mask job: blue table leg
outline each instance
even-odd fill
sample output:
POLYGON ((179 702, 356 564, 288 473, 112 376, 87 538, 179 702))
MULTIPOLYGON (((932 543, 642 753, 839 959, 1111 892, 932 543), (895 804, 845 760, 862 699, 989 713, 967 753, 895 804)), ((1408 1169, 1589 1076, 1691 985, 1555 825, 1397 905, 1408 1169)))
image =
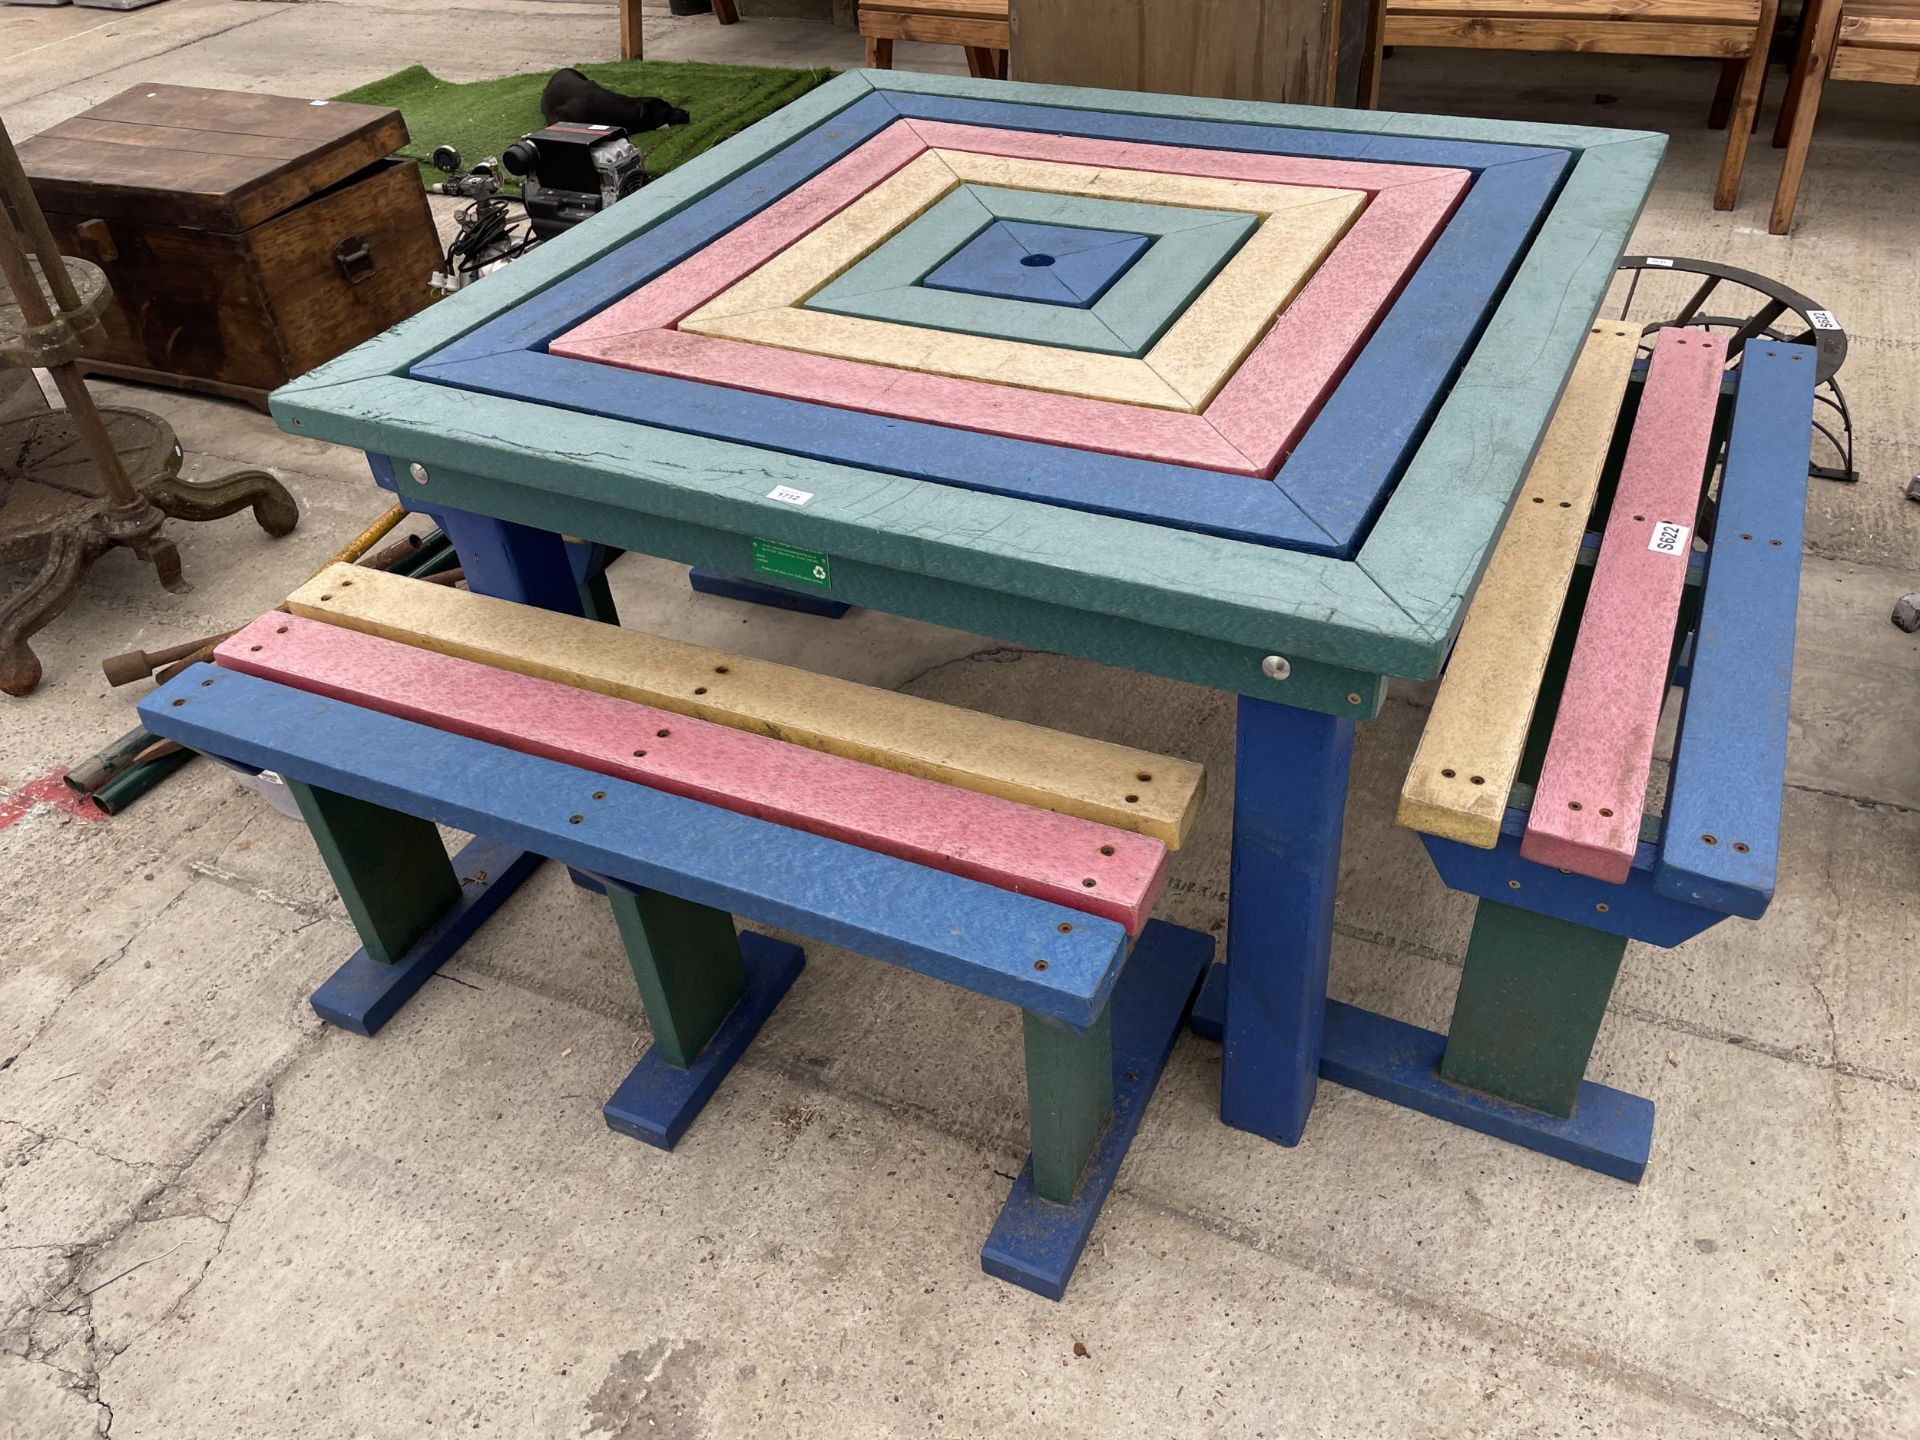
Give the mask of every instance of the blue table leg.
MULTIPOLYGON (((604 570, 612 552, 598 545, 568 544, 560 534, 460 510, 442 509, 435 512, 440 525, 458 553, 469 591, 567 614, 618 624, 610 593, 605 593, 604 570)), ((570 871, 577 885, 583 883, 579 873, 570 871)))
POLYGON ((460 556, 469 591, 576 616, 586 613, 568 545, 560 534, 464 511, 447 509, 439 511, 440 524, 460 556))
POLYGON ((1221 1115, 1226 1124, 1290 1145, 1298 1143, 1313 1103, 1321 1053, 1335 896, 1355 721, 1242 696, 1238 709, 1236 779, 1226 977, 1221 1115))
POLYGON ((689 574, 690 587, 697 592, 833 619, 841 618, 852 607, 846 602, 763 584, 703 568, 695 568, 689 574))

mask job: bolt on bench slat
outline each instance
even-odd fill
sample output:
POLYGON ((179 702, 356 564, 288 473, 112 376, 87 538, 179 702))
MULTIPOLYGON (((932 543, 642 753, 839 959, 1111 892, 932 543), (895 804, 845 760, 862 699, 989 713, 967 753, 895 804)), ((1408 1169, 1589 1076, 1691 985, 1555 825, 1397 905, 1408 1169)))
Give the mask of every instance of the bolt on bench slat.
POLYGON ((1657 893, 1749 918, 1760 918, 1772 897, 1777 861, 1807 484, 1801 457, 1813 400, 1815 366, 1809 346, 1749 344, 1744 353, 1688 687, 1685 694, 1654 884, 1657 893))

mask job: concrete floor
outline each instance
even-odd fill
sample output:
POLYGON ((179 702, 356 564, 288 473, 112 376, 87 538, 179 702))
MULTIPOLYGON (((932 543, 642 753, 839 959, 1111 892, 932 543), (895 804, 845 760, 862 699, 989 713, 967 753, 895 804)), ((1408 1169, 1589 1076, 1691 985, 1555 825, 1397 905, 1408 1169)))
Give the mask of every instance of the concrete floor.
MULTIPOLYGON (((1406 54, 1387 69, 1390 105, 1669 129, 1675 142, 1635 246, 1752 266, 1822 299, 1849 327, 1861 484, 1813 484, 1780 892, 1764 923, 1731 923, 1676 950, 1631 949, 1593 1072, 1660 1105, 1652 1169, 1635 1189, 1326 1085, 1305 1143, 1289 1152, 1218 1126, 1216 1048, 1183 1039, 1067 1301, 1056 1306, 982 1277, 974 1257, 1025 1145, 1012 1012, 858 958, 818 949, 790 999, 674 1156, 608 1133, 597 1110, 647 1040, 608 914, 547 867, 374 1043, 321 1027, 304 999, 355 942, 305 834, 204 762, 116 821, 88 820, 45 796, 44 777, 127 728, 131 697, 105 689, 98 658, 235 625, 270 606, 383 505, 355 455, 284 435, 239 406, 102 385, 173 420, 200 474, 264 463, 283 476, 306 510, 297 535, 272 543, 242 518, 179 531, 194 593, 169 597, 127 556, 109 559, 39 644, 49 679, 0 714, 0 1433, 12 1437, 597 1437, 1045 1433, 1051 1435, 1901 1437, 1920 1435, 1914 1328, 1920 1313, 1920 998, 1914 893, 1920 876, 1920 642, 1886 623, 1895 596, 1920 584, 1920 508, 1900 495, 1919 463, 1920 95, 1835 86, 1792 239, 1763 233, 1778 154, 1760 146, 1737 212, 1707 206, 1719 138, 1699 127, 1713 78, 1705 63, 1406 54)), ((0 8, 0 106, 18 137, 146 79, 329 95, 419 59, 458 79, 610 55, 609 5, 488 0, 173 0, 140 13, 0 8)), ((630 557, 612 575, 629 623, 1192 757, 1214 768, 1213 801, 1161 913, 1222 931, 1233 711, 1225 697, 863 612, 832 625, 689 596, 675 567, 630 557)), ((1343 870, 1334 993, 1422 1024, 1444 1027, 1470 915, 1390 815, 1424 712, 1410 689, 1361 735, 1343 870)), ((852 33, 764 20, 730 28, 660 17, 649 39, 656 56, 855 64, 852 33)), ((902 46, 901 63, 953 66, 957 53, 902 46)))

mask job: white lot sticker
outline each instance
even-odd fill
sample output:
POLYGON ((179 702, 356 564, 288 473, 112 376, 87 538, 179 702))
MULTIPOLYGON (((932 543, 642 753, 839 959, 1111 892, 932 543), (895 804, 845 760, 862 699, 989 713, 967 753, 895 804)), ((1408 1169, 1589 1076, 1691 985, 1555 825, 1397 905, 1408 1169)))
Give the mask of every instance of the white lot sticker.
POLYGON ((1690 527, 1670 522, 1656 521, 1654 526, 1648 549, 1656 553, 1671 555, 1683 555, 1687 553, 1690 527))
POLYGON ((1839 331, 1843 328, 1831 312, 1823 310, 1809 310, 1806 316, 1816 329, 1831 330, 1839 331))
POLYGON ((1646 261, 1646 265, 1667 268, 1673 268, 1674 262, 1671 258, 1648 257, 1646 261))
POLYGON ((814 492, 808 492, 782 485, 769 492, 767 498, 798 506, 803 506, 814 498, 814 492))

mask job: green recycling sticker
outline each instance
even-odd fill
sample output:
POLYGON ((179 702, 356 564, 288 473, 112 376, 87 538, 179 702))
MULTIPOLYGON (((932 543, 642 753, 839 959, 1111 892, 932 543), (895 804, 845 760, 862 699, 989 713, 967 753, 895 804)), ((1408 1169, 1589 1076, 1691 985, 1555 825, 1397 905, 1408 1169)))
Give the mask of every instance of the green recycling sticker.
POLYGON ((755 571, 808 585, 824 588, 830 586, 830 562, 825 554, 755 537, 752 541, 753 566, 755 571))

